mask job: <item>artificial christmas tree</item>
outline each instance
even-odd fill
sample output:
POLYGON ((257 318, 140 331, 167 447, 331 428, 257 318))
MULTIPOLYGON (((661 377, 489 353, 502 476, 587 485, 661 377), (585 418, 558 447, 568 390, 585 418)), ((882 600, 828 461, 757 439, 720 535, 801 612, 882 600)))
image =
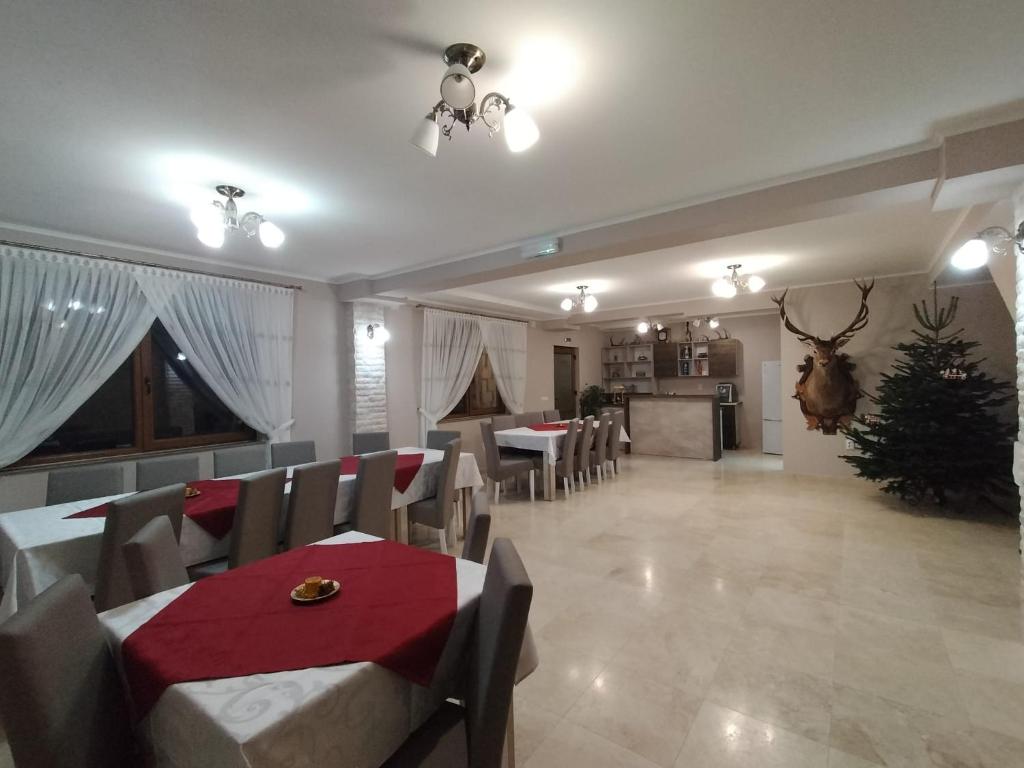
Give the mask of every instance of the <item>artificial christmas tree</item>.
POLYGON ((933 290, 933 305, 930 313, 925 300, 914 306, 915 317, 924 330, 914 330, 915 341, 894 346, 901 355, 890 373, 883 374, 876 395, 869 397, 875 412, 860 416, 846 434, 861 454, 840 456, 857 469, 857 475, 882 484, 882 490, 915 504, 930 498, 942 506, 951 494, 986 494, 1011 481, 1013 425, 1000 421, 994 410, 1015 398, 1014 388, 983 373, 970 355, 981 344, 961 338, 962 329, 950 332, 958 306, 958 297, 952 297, 947 307, 938 307, 937 292, 933 290))

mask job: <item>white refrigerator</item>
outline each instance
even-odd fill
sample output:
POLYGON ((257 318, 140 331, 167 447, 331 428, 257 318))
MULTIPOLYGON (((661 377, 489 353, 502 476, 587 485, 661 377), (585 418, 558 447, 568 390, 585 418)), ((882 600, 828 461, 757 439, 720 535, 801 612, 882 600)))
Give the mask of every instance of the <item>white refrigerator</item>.
POLYGON ((763 453, 782 455, 782 361, 764 361, 762 365, 762 447, 763 453))

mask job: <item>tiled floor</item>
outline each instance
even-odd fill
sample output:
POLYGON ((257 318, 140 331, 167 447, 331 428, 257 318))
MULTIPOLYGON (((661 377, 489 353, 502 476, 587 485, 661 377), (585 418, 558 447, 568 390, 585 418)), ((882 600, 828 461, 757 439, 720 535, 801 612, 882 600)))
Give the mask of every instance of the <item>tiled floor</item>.
POLYGON ((510 496, 495 508, 494 534, 514 539, 536 586, 531 620, 542 666, 516 689, 517 761, 526 768, 687 767, 869 768, 873 766, 979 768, 1024 767, 1024 613, 1016 528, 1010 519, 996 514, 968 521, 905 508, 861 481, 795 477, 780 473, 777 459, 736 453, 719 463, 628 457, 620 476, 566 501, 529 503, 510 496))
MULTIPOLYGON (((492 535, 513 537, 536 586, 531 621, 542 665, 516 691, 517 752, 519 768, 673 768, 875 768, 1009 768, 1024 765, 1024 614, 1016 529, 1010 519, 994 515, 967 521, 906 509, 862 482, 783 475, 778 459, 733 453, 720 463, 627 456, 620 475, 567 501, 529 503, 511 493, 495 508, 492 535)), ((0 768, 10 765, 9 755, 0 755, 0 768)))

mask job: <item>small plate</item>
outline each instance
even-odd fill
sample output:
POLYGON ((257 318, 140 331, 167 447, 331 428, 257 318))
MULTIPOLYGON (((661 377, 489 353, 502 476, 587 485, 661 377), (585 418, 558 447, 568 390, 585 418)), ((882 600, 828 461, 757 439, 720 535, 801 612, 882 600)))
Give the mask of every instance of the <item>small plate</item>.
POLYGON ((291 590, 291 599, 297 603, 315 603, 332 597, 340 592, 340 583, 335 580, 324 580, 321 586, 321 592, 317 597, 309 598, 301 596, 304 585, 300 584, 291 590))
POLYGON ((185 498, 193 498, 198 496, 202 493, 200 490, 190 486, 186 486, 185 493, 185 498))

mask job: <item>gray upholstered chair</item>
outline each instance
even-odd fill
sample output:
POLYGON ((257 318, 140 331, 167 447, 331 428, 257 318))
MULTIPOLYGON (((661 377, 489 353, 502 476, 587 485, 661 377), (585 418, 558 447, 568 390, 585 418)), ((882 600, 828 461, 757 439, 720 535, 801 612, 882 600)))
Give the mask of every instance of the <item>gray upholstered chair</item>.
POLYGON ((433 430, 427 431, 426 448, 430 449, 443 450, 446 445, 453 440, 457 439, 461 439, 462 435, 457 431, 433 430))
POLYGON ((472 497, 472 510, 467 523, 461 558, 482 564, 484 561, 491 522, 491 517, 489 507, 489 497, 485 489, 478 489, 472 497))
POLYGON ((82 577, 76 574, 60 579, 0 626, 0 715, 14 761, 19 768, 117 768, 139 764, 132 741, 131 720, 116 666, 82 577))
POLYGON ((446 530, 454 513, 456 475, 461 454, 461 439, 456 439, 446 444, 437 480, 435 496, 414 502, 408 506, 408 517, 410 522, 438 529, 440 548, 443 553, 448 553, 446 530))
POLYGON ((188 456, 167 456, 140 460, 136 462, 136 491, 142 491, 150 490, 178 483, 188 483, 199 479, 199 458, 195 455, 188 456))
POLYGON ((163 515, 150 521, 123 545, 123 552, 131 585, 135 599, 141 599, 162 591, 189 583, 189 575, 182 561, 179 545, 169 519, 163 515))
POLYGON ((503 456, 499 451, 494 434, 495 430, 492 424, 481 421, 480 426, 485 454, 487 475, 494 485, 494 496, 496 504, 500 502, 500 483, 505 480, 529 472, 530 496, 532 502, 535 496, 534 471, 534 463, 532 458, 528 456, 516 457, 503 456))
POLYGON ((385 763, 383 768, 409 768, 433 766, 448 768, 497 768, 501 765, 512 702, 512 694, 526 629, 533 588, 523 564, 510 540, 501 537, 494 542, 479 606, 473 641, 475 651, 469 673, 465 708, 446 701, 385 763))
POLYGON ((515 423, 516 427, 524 427, 544 422, 542 412, 538 411, 533 412, 526 412, 515 415, 515 423))
POLYGON ((551 423, 561 421, 560 411, 556 409, 551 410, 543 410, 543 420, 547 423, 551 423))
POLYGON ((240 481, 238 501, 231 531, 227 567, 234 568, 277 554, 286 479, 286 472, 282 467, 260 472, 240 481))
POLYGON ((291 442, 273 443, 270 446, 272 468, 287 467, 316 462, 316 450, 314 441, 295 441, 291 442))
POLYGON ((394 539, 393 525, 392 502, 397 456, 397 451, 390 450, 363 455, 360 459, 355 483, 355 495, 351 520, 355 530, 383 538, 394 539))
POLYGON ((353 433, 352 437, 353 453, 358 454, 386 451, 390 449, 390 437, 389 432, 366 432, 364 433, 353 433))
POLYGON ((68 502, 114 495, 124 492, 123 469, 121 465, 97 465, 49 471, 47 478, 46 504, 50 505, 68 502))
POLYGON ((618 462, 621 449, 621 435, 624 424, 624 410, 618 409, 612 412, 612 420, 608 435, 608 447, 606 457, 608 465, 611 469, 613 474, 617 474, 619 469, 618 462))
POLYGON ((556 462, 554 468, 556 476, 562 479, 563 489, 565 496, 569 496, 571 491, 575 493, 576 485, 576 445, 580 435, 580 430, 577 421, 570 421, 567 425, 566 434, 562 443, 561 456, 556 462))
POLYGON ((101 612, 131 602, 135 599, 122 546, 149 522, 161 516, 168 516, 176 540, 180 540, 185 497, 185 484, 176 484, 157 489, 141 492, 109 502, 101 542, 94 601, 97 612, 101 612))
POLYGON ((266 470, 269 466, 266 443, 260 443, 251 445, 214 451, 214 476, 217 478, 237 475, 266 470))
POLYGON ((605 413, 601 415, 598 427, 594 432, 593 446, 589 453, 587 467, 594 470, 599 482, 603 482, 607 451, 608 436, 613 415, 605 413))
POLYGON ((516 415, 496 415, 491 417, 491 424, 495 431, 500 431, 515 428, 516 426, 516 415))
POLYGON ((588 416, 583 421, 583 426, 577 443, 575 460, 576 464, 575 468, 580 481, 580 488, 585 487, 584 476, 589 483, 591 478, 589 467, 589 457, 593 446, 594 432, 594 416, 588 416))
POLYGON ((334 460, 304 465, 295 468, 292 477, 284 539, 284 549, 289 550, 331 537, 334 533, 334 518, 339 482, 339 462, 334 460))

